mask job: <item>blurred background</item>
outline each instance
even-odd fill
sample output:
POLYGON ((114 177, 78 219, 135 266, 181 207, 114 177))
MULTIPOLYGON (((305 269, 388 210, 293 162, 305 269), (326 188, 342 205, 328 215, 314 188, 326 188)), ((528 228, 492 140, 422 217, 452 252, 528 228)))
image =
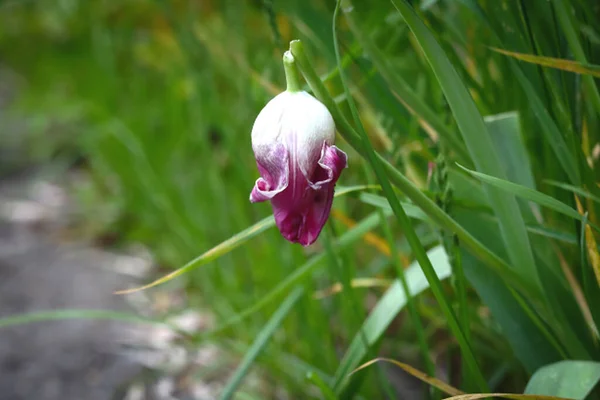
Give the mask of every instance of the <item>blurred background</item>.
MULTIPOLYGON (((166 399, 441 398, 441 394, 391 364, 377 364, 347 377, 360 364, 379 356, 407 363, 468 392, 479 388, 463 365, 463 351, 419 268, 404 234, 379 190, 355 190, 336 197, 330 220, 317 244, 306 248, 286 242, 275 229, 263 229, 271 210, 267 203, 249 204, 248 197, 257 175, 249 135, 257 113, 286 84, 280 59, 291 39, 302 39, 314 67, 346 117, 350 115, 334 52, 332 26, 335 1, 87 0, 1 0, 0 7, 0 399, 166 399), (118 295, 114 291, 142 286, 180 267, 232 237, 218 252, 200 259, 178 277, 151 289, 118 295), (409 311, 401 283, 404 276, 416 296, 409 311), (243 231, 259 222, 260 234, 243 231)), ((498 158, 504 178, 552 197, 573 211, 575 218, 521 196, 517 209, 531 256, 541 284, 521 265, 512 267, 520 281, 544 288, 538 293, 509 284, 503 270, 491 270, 451 231, 401 192, 397 192, 443 284, 443 295, 462 319, 467 339, 491 391, 523 393, 535 370, 560 360, 598 361, 598 286, 593 272, 599 259, 592 229, 586 237, 586 221, 596 222, 599 97, 593 74, 600 62, 600 8, 596 1, 411 1, 417 17, 440 44, 441 54, 432 58, 393 5, 405 0, 344 3, 337 23, 342 64, 368 136, 377 151, 471 235, 509 264, 517 260, 501 233, 503 216, 488 199, 480 181, 456 166, 478 169, 478 159, 498 158), (457 83, 465 87, 486 124, 494 154, 466 139, 430 62, 444 58, 457 70, 457 83), (519 61, 492 48, 560 59, 544 66, 519 61), (560 60, 579 61, 577 73, 565 72, 560 60)), ((340 136, 336 144, 349 154, 349 162, 337 189, 378 184, 372 169, 340 136)))

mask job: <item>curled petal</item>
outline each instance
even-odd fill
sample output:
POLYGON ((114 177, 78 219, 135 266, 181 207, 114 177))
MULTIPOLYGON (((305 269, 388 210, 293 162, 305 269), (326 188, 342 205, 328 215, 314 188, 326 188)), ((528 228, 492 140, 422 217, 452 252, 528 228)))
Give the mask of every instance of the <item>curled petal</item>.
POLYGON ((314 189, 318 189, 320 186, 325 185, 331 182, 337 182, 342 170, 347 167, 347 154, 335 146, 331 146, 324 144, 321 151, 321 156, 317 163, 320 168, 317 168, 313 177, 309 182, 314 189))
POLYGON ((261 146, 255 150, 255 155, 258 167, 261 177, 257 180, 253 189, 250 195, 250 202, 260 202, 270 200, 278 194, 282 192, 288 187, 289 173, 289 161, 288 152, 284 146, 278 143, 271 146, 261 146))
POLYGON ((347 165, 347 155, 336 147, 324 144, 321 152, 321 156, 311 178, 307 179, 300 174, 302 181, 294 183, 284 191, 272 199, 273 210, 277 226, 284 237, 289 241, 299 243, 305 247, 315 242, 328 218, 332 204, 335 185, 342 171, 347 165))

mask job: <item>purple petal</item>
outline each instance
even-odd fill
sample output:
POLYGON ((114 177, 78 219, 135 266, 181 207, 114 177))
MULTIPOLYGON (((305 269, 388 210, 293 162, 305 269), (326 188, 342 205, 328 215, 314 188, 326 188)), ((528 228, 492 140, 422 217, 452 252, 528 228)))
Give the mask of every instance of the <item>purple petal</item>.
POLYGON ((307 180, 298 169, 292 184, 278 195, 272 198, 273 210, 277 226, 284 237, 291 242, 299 243, 305 247, 315 242, 329 216, 333 199, 334 187, 342 171, 347 165, 347 155, 336 147, 324 144, 321 152, 321 156, 311 178, 307 180))
POLYGON ((250 195, 250 201, 254 203, 269 200, 286 189, 288 187, 289 167, 289 161, 288 152, 284 145, 278 143, 269 147, 263 146, 255 150, 255 155, 257 164, 261 177, 257 180, 253 189, 250 195))
POLYGON ((321 152, 321 156, 318 162, 319 168, 316 169, 312 178, 309 182, 313 188, 318 189, 321 185, 325 185, 331 182, 337 182, 342 170, 347 167, 347 154, 335 146, 331 146, 324 144, 321 152))

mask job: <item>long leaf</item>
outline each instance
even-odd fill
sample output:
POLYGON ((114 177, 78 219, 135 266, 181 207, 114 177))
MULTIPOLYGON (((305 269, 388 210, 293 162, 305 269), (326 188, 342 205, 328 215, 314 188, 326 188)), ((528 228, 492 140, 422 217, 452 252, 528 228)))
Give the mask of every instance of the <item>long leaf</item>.
MULTIPOLYGON (((269 292, 262 296, 258 302, 237 314, 218 327, 202 335, 201 339, 215 335, 229 328, 262 309, 262 308, 280 298, 296 285, 308 277, 310 273, 326 259, 326 253, 322 252, 314 256, 288 276, 269 292)), ((334 244, 334 248, 342 251, 355 242, 368 232, 377 226, 380 222, 379 215, 375 213, 368 216, 347 232, 344 233, 334 244)))
POLYGON ((26 324, 43 321, 63 320, 72 319, 91 319, 110 320, 136 323, 140 323, 166 326, 178 332, 178 328, 166 322, 148 318, 132 314, 108 310, 86 309, 63 309, 57 310, 39 311, 21 314, 0 318, 0 328, 4 328, 13 326, 26 324))
POLYGON ((377 362, 387 362, 397 366, 412 376, 441 391, 454 396, 465 394, 460 390, 455 388, 436 378, 429 376, 415 368, 407 364, 388 358, 376 358, 365 363, 350 373, 353 374, 377 362))
POLYGON ((470 170, 462 166, 457 164, 461 168, 468 173, 485 183, 496 187, 517 196, 536 203, 580 221, 583 221, 583 217, 574 209, 567 205, 552 197, 540 192, 518 184, 501 179, 497 177, 491 176, 478 172, 470 170))
MULTIPOLYGON (((571 3, 567 4, 564 0, 553 0, 553 4, 555 8, 557 18, 565 34, 568 44, 576 59, 582 63, 587 64, 587 60, 582 43, 581 42, 578 35, 577 29, 574 25, 572 17, 572 12, 571 3)), ((586 75, 583 78, 584 88, 586 92, 588 101, 589 101, 594 105, 596 112, 600 112, 600 94, 592 76, 586 75)))
MULTIPOLYGON (((429 198, 403 174, 381 155, 377 154, 378 159, 382 162, 391 182, 403 193, 408 197, 430 217, 434 222, 458 236, 462 243, 467 248, 488 267, 498 272, 500 277, 508 282, 514 287, 530 293, 536 297, 540 294, 540 288, 533 283, 523 278, 501 258, 484 245, 447 214, 429 198)), ((290 50, 298 63, 303 74, 317 98, 326 105, 333 117, 338 131, 355 150, 364 157, 366 156, 360 142, 360 137, 340 112, 331 96, 312 67, 301 42, 297 40, 290 43, 290 50)))
MULTIPOLYGON (((275 221, 273 216, 269 216, 240 232, 197 257, 178 269, 146 285, 139 287, 117 291, 115 294, 127 294, 151 288, 167 282, 175 278, 185 274, 222 256, 230 252, 266 230, 275 226, 275 221)), ((335 196, 338 197, 356 191, 379 188, 378 186, 372 185, 359 185, 361 186, 341 187, 336 191, 335 196)))
POLYGON ((475 400, 484 399, 503 398, 515 400, 570 400, 570 399, 561 397, 551 396, 538 395, 524 394, 500 393, 475 393, 471 394, 466 394, 450 397, 443 400, 475 400))
MULTIPOLYGON (((361 140, 361 145, 382 189, 387 199, 411 249, 430 285, 433 294, 447 322, 449 328, 457 341, 466 367, 469 371, 474 382, 481 390, 487 390, 487 384, 467 337, 461 327, 455 314, 450 301, 442 286, 419 238, 414 229, 410 220, 401 205, 384 168, 384 163, 378 158, 373 146, 361 121, 355 104, 346 81, 344 71, 341 70, 341 59, 335 26, 338 13, 340 9, 341 0, 336 5, 333 20, 334 47, 343 85, 353 119, 361 140)), ((424 354, 428 372, 433 370, 433 366, 427 354, 424 354)), ((414 311, 413 304, 409 295, 408 304, 409 308, 414 311)), ((422 349, 426 347, 426 342, 419 340, 422 349)), ((401 279, 401 284, 406 285, 405 279, 401 279)), ((411 312, 412 316, 417 316, 417 312, 411 312)), ((404 286, 405 292, 409 289, 404 286)))
POLYGON ((545 366, 535 372, 526 386, 525 393, 530 394, 557 396, 580 400, 584 400, 600 380, 600 363, 589 361, 569 361, 560 362, 545 366))
MULTIPOLYGON (((355 335, 342 360, 335 374, 333 386, 336 393, 340 393, 342 389, 348 374, 358 366, 362 359, 366 356, 368 349, 363 339, 363 334, 366 339, 368 347, 374 345, 382 336, 391 323, 406 304, 407 298, 399 281, 395 280, 394 284, 390 287, 379 301, 363 324, 359 332, 355 335)), ((417 262, 413 262, 406 271, 405 277, 411 294, 415 296, 428 288, 428 282, 417 262)), ((427 253, 439 279, 444 279, 450 276, 451 270, 446 253, 442 247, 438 246, 427 253)))
POLYGON ((266 345, 271 337, 295 304, 300 298, 304 290, 300 287, 291 292, 275 312, 259 333, 249 349, 244 356, 240 364, 236 369, 233 375, 228 381, 219 399, 223 400, 227 400, 231 399, 257 357, 266 345))
MULTIPOLYGON (((393 4, 400 13, 413 33, 436 76, 440 84, 473 160, 478 170, 484 173, 504 178, 505 174, 497 156, 486 126, 473 100, 459 76, 433 35, 417 15, 406 0, 391 0, 393 4)), ((524 221, 514 196, 489 186, 486 191, 490 203, 499 221, 503 240, 513 266, 519 266, 518 271, 528 280, 536 285, 540 286, 538 274, 525 227, 524 221)))
POLYGON ((529 54, 520 53, 492 47, 491 49, 497 52, 517 59, 523 61, 543 66, 570 72, 598 77, 600 77, 600 66, 591 64, 584 64, 575 61, 551 57, 540 56, 529 54))
POLYGON ((594 201, 600 204, 600 198, 579 187, 565 183, 555 181, 551 180, 545 180, 544 182, 556 187, 572 192, 576 194, 594 201))

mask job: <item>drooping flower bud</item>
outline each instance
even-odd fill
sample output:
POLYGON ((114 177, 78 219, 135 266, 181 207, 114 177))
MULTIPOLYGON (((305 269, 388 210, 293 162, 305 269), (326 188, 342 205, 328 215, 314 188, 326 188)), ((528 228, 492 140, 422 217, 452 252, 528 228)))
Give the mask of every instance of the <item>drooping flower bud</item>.
POLYGON ((261 177, 256 182, 250 196, 250 202, 271 201, 276 224, 282 234, 287 240, 307 246, 313 243, 317 238, 329 216, 332 204, 335 185, 342 171, 347 165, 347 157, 345 153, 333 145, 335 137, 335 126, 332 116, 324 105, 306 92, 297 90, 299 85, 296 77, 289 75, 296 74, 293 57, 287 52, 283 59, 288 81, 288 89, 271 100, 258 115, 252 130, 252 146, 261 177))

